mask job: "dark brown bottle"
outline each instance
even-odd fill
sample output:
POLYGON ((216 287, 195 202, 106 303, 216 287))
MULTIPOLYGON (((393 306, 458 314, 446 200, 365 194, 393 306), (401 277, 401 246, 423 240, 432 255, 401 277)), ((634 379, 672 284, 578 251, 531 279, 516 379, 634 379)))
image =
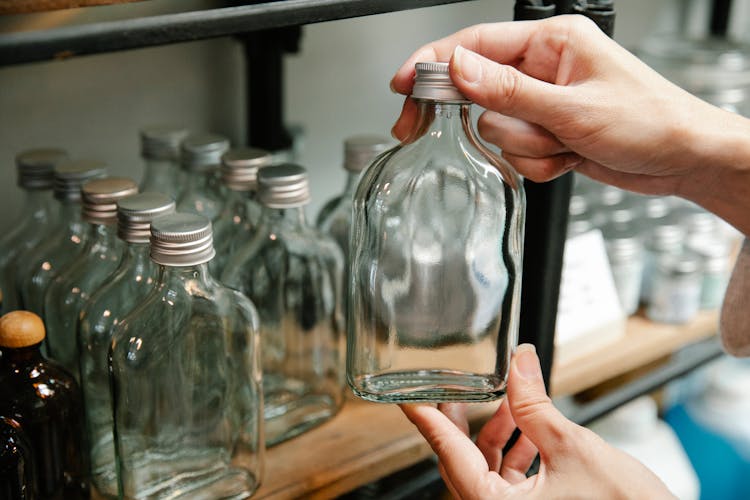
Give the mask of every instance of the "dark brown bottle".
POLYGON ((31 445, 18 423, 12 419, 0 416, 0 500, 37 500, 37 495, 31 445))
POLYGON ((72 375, 41 355, 40 346, 45 334, 44 325, 39 317, 27 311, 14 311, 0 317, 0 414, 17 421, 28 438, 32 448, 34 467, 39 498, 46 500, 81 500, 89 498, 88 473, 88 457, 84 441, 84 424, 81 391, 72 375))

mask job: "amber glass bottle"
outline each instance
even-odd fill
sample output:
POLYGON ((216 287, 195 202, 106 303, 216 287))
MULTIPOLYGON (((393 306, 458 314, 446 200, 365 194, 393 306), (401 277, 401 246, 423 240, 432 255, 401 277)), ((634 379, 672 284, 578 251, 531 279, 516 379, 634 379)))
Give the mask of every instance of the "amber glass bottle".
POLYGON ((0 500, 34 500, 38 498, 34 473, 31 445, 17 421, 0 415, 0 500))

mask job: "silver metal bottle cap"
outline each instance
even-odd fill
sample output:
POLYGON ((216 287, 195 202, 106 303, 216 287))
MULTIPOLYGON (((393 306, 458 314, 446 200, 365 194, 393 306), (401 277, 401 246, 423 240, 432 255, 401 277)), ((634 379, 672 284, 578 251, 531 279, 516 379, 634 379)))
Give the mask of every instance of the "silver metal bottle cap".
POLYGON ((225 185, 230 189, 236 191, 255 191, 257 188, 257 180, 258 170, 263 167, 270 166, 273 162, 273 154, 263 149, 247 147, 242 147, 229 150, 221 157, 222 163, 220 170, 222 179, 225 185))
POLYGON ((208 262, 215 256, 212 238, 212 227, 209 219, 200 215, 181 213, 174 213, 154 218, 151 224, 150 254, 152 261, 158 264, 168 266, 192 266, 208 262))
POLYGON ((347 171, 356 172, 360 172, 370 165, 376 156, 390 148, 393 143, 388 139, 380 136, 372 135, 359 135, 350 137, 345 140, 344 146, 345 152, 344 167, 347 171))
POLYGON ((293 164, 283 164, 275 166, 271 166, 260 169, 258 175, 259 200, 261 204, 271 208, 293 208, 303 206, 310 201, 309 183, 306 168, 293 164))
POLYGON ((138 187, 136 183, 130 179, 118 177, 107 177, 109 178, 96 179, 86 182, 81 189, 82 199, 83 203, 82 210, 83 219, 88 222, 95 224, 112 224, 116 222, 117 218, 117 201, 128 196, 135 195, 138 191, 138 187))
POLYGON ((646 238, 647 246, 659 252, 672 252, 681 247, 684 242, 685 236, 685 231, 679 224, 667 222, 653 227, 646 238))
POLYGON ((230 148, 230 142, 226 137, 216 134, 201 134, 188 136, 182 143, 181 148, 182 155, 181 160, 183 168, 190 171, 205 172, 221 164, 221 157, 230 148))
POLYGON ((83 184, 92 179, 101 178, 106 176, 106 164, 100 161, 94 160, 74 160, 61 163, 55 168, 54 175, 54 197, 60 200, 71 201, 81 201, 81 188, 83 184))
POLYGON ((418 62, 415 66, 415 72, 416 72, 412 94, 412 98, 444 102, 468 103, 471 102, 462 95, 452 82, 449 72, 449 67, 448 63, 438 62, 418 62))
POLYGON ((17 185, 25 190, 45 190, 52 189, 54 182, 54 170, 57 165, 68 159, 67 152, 61 149, 51 148, 42 148, 23 151, 16 156, 16 162, 18 178, 17 185))
POLYGON ((127 197, 117 202, 118 238, 131 243, 148 243, 150 239, 150 226, 153 219, 160 216, 174 213, 176 208, 175 201, 166 194, 155 192, 145 192, 127 197))
POLYGON ((140 130, 141 153, 143 158, 153 160, 178 160, 180 152, 180 146, 182 142, 188 135, 188 130, 184 128, 180 127, 165 125, 156 125, 154 126, 145 127, 140 130))

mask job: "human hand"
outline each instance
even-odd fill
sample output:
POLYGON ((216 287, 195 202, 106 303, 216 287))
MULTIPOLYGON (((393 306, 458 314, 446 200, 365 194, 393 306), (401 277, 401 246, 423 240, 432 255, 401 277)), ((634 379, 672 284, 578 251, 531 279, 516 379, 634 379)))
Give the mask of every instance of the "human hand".
POLYGON ((401 405, 402 410, 427 440, 438 457, 440 474, 455 499, 517 499, 589 498, 596 499, 624 498, 643 499, 674 498, 660 480, 637 460, 607 444, 594 433, 569 421, 554 407, 545 392, 541 371, 533 346, 526 344, 518 347, 511 361, 507 390, 507 398, 478 434, 475 445, 469 436, 465 404, 441 404, 440 409, 427 405, 401 405), (517 426, 522 431, 521 436, 505 457, 501 455, 503 448, 517 426), (526 473, 538 452, 541 466, 537 475, 527 478, 526 473))

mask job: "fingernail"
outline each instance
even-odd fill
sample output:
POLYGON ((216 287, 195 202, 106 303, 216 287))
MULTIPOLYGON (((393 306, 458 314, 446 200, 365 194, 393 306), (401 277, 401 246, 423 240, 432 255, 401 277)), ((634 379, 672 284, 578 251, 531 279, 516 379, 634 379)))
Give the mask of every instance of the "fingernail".
POLYGON ((390 85, 390 89, 392 93, 397 94, 399 94, 398 93, 395 88, 393 81, 394 80, 391 80, 390 85))
POLYGON ((475 83, 482 79, 482 65, 478 56, 472 52, 465 49, 459 45, 454 50, 453 59, 453 63, 459 77, 468 83, 475 83))
POLYGON ((517 347, 516 351, 515 362, 518 373, 524 378, 529 380, 541 378, 541 370, 534 346, 530 344, 522 344, 517 347))

